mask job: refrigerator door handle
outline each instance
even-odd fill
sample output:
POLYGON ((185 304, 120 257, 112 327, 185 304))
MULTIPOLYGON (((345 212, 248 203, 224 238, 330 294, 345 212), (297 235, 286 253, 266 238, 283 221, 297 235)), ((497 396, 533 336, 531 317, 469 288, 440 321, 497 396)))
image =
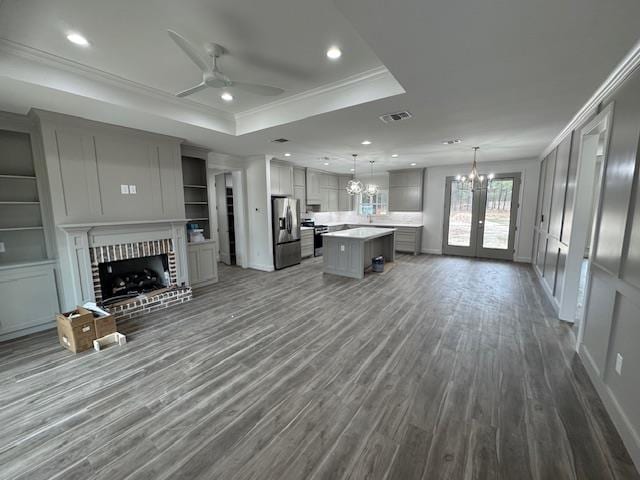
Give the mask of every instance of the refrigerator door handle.
POLYGON ((286 216, 286 229, 289 234, 293 233, 292 232, 292 218, 291 209, 289 205, 287 205, 286 216))

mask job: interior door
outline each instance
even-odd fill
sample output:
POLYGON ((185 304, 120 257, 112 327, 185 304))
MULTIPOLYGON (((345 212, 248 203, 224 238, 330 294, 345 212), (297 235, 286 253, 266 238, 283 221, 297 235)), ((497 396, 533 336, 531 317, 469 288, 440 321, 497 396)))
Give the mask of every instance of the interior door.
POLYGON ((520 181, 520 173, 496 175, 486 188, 473 191, 461 182, 452 177, 447 177, 445 191, 445 205, 443 247, 444 254, 513 260, 520 181))
POLYGON ((229 234, 229 228, 227 214, 226 185, 225 174, 219 174, 215 176, 216 203, 218 226, 218 241, 220 256, 220 260, 227 265, 231 265, 229 234))

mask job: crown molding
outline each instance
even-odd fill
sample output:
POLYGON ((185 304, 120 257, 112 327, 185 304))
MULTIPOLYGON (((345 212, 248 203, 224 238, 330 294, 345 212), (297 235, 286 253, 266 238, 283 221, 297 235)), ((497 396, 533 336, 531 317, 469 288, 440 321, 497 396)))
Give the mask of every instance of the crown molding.
POLYGON ((306 99, 333 92, 358 83, 384 77, 390 74, 389 70, 383 65, 351 76, 344 79, 327 84, 296 94, 250 109, 236 113, 235 118, 238 120, 252 115, 292 104, 306 99))
POLYGON ((544 158, 572 131, 578 128, 596 112, 600 104, 627 79, 640 64, 640 41, 638 41, 614 69, 607 78, 574 116, 571 120, 563 129, 543 151, 540 156, 540 161, 544 158))
POLYGON ((219 109, 186 99, 179 98, 172 94, 125 78, 93 67, 16 42, 0 37, 0 50, 23 59, 40 63, 89 79, 107 83, 111 85, 126 89, 135 93, 142 94, 176 105, 196 109, 203 113, 230 118, 233 118, 233 114, 219 109))
MULTIPOLYGON (((384 65, 265 104, 236 114, 184 98, 179 98, 168 92, 136 82, 120 76, 38 49, 0 37, 0 51, 29 64, 51 69, 92 82, 116 88, 166 106, 179 109, 186 113, 195 112, 225 125, 218 127, 212 126, 194 125, 237 136, 332 111, 406 92, 384 65)), ((49 76, 45 71, 34 74, 25 70, 29 79, 15 79, 49 88, 57 87, 38 82, 37 78, 45 79, 49 76)), ((88 96, 71 90, 67 92, 75 95, 88 96)), ((178 115, 174 120, 181 121, 178 115)), ((105 100, 96 97, 95 100, 105 100)))

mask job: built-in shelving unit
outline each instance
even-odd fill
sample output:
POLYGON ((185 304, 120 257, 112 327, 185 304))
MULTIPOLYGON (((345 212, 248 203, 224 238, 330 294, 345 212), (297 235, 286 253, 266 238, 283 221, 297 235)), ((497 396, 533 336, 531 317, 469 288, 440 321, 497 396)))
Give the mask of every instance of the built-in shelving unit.
POLYGON ((38 187, 34 164, 30 135, 28 133, 5 130, 0 130, 0 241, 4 247, 4 252, 0 254, 0 265, 6 265, 41 261, 46 260, 47 254, 38 187))
POLYGON ((210 225, 208 195, 207 178, 207 163, 206 159, 183 155, 182 160, 183 185, 184 189, 185 213, 188 220, 187 229, 191 224, 196 224, 204 230, 204 235, 206 239, 210 239, 210 225))

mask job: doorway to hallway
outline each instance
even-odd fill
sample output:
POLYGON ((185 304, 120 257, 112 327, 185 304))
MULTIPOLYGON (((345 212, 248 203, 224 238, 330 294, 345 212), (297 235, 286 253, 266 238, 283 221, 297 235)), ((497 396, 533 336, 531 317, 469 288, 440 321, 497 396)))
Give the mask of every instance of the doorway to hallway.
POLYGON ((513 260, 520 181, 520 173, 497 174, 485 188, 471 189, 468 185, 454 177, 447 177, 445 189, 445 208, 443 236, 443 254, 496 259, 513 260))

